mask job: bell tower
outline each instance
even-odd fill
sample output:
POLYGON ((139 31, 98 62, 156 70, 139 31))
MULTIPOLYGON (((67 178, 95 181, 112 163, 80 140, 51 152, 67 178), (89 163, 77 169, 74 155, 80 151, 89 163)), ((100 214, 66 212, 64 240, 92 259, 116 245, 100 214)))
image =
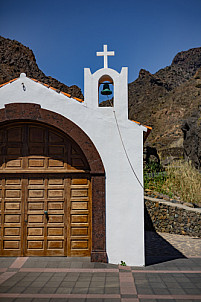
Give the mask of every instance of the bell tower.
POLYGON ((113 56, 115 55, 114 51, 107 51, 107 45, 103 45, 103 52, 97 52, 96 55, 104 57, 104 67, 98 70, 92 75, 90 68, 84 68, 84 96, 85 100, 84 102, 87 107, 102 111, 105 110, 111 110, 115 111, 117 118, 123 120, 128 120, 128 67, 122 67, 120 74, 115 70, 108 67, 108 56, 113 56), (113 86, 113 108, 109 107, 99 107, 99 90, 101 84, 105 84, 103 86, 102 94, 110 96, 110 84, 114 85, 113 86))

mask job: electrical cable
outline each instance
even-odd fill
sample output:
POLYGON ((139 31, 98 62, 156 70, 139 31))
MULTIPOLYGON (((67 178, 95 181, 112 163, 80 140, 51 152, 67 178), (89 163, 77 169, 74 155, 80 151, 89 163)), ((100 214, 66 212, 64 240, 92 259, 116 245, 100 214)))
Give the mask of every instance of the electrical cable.
POLYGON ((113 111, 115 120, 117 127, 121 142, 126 156, 129 164, 131 168, 132 171, 141 187, 144 189, 144 187, 138 177, 133 167, 127 152, 124 144, 120 129, 120 127, 119 127, 116 115, 116 113, 113 106, 111 102, 111 99, 110 101, 108 97, 109 104, 110 102, 111 107, 113 107, 113 111))

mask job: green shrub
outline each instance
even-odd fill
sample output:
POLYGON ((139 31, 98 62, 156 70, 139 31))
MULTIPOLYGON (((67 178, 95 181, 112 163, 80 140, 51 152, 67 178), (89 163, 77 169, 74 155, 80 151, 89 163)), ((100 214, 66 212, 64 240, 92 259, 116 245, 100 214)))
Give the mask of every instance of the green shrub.
POLYGON ((162 193, 166 193, 163 189, 164 184, 166 180, 166 173, 162 165, 159 164, 153 161, 150 161, 149 163, 145 165, 144 170, 144 188, 147 189, 156 191, 162 193))

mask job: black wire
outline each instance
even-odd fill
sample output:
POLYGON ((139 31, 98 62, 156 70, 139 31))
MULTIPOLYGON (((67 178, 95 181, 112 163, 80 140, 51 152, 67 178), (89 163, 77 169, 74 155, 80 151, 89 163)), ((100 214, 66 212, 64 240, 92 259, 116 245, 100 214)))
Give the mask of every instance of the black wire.
POLYGON ((132 171, 141 187, 144 189, 144 187, 138 177, 134 169, 130 160, 124 144, 122 136, 120 130, 117 119, 116 114, 114 108, 112 105, 111 101, 108 96, 108 100, 111 106, 112 107, 113 107, 113 111, 117 127, 118 131, 121 141, 124 151, 130 166, 132 171))

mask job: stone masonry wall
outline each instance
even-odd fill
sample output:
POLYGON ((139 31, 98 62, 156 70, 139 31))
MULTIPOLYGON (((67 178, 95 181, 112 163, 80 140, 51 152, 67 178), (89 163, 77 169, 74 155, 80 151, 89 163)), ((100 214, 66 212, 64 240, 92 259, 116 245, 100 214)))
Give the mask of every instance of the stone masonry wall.
POLYGON ((180 204, 174 204, 170 202, 167 202, 153 198, 149 197, 145 197, 145 230, 150 231, 156 231, 169 233, 176 234, 193 236, 197 237, 201 237, 201 209, 195 209, 197 208, 192 209, 180 204))

